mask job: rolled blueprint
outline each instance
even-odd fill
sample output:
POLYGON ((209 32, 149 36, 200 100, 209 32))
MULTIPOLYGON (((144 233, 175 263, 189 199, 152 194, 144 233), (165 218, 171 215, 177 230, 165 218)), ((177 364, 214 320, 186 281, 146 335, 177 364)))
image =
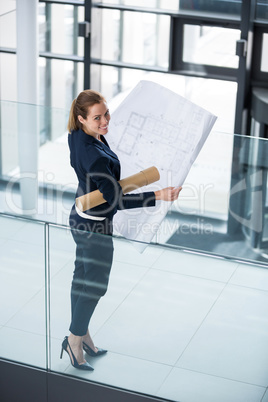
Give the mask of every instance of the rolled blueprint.
MULTIPOLYGON (((157 168, 153 166, 133 175, 126 178, 122 179, 118 182, 122 188, 123 194, 125 194, 143 186, 151 184, 159 180, 160 176, 159 172, 157 168)), ((76 205, 80 211, 85 211, 89 209, 93 208, 106 202, 102 194, 99 190, 96 190, 76 198, 76 205)))

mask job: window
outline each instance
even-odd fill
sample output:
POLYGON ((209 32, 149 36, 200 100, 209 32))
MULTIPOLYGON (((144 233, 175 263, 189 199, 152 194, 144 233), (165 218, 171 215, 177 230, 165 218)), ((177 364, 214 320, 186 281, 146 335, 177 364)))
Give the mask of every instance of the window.
POLYGON ((268 72, 268 33, 263 33, 262 39, 262 44, 261 61, 261 71, 264 72, 268 72))
POLYGON ((240 30, 220 27, 204 26, 185 24, 184 27, 183 54, 183 61, 186 62, 206 65, 210 65, 234 68, 238 68, 238 57, 235 53, 236 49, 236 42, 240 37, 240 30))

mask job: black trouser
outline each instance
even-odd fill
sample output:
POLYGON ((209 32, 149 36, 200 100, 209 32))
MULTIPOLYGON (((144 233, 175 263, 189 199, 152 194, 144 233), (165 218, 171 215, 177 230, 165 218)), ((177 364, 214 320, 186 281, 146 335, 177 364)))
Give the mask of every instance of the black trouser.
POLYGON ((72 233, 76 246, 76 253, 75 266, 71 289, 71 311, 72 315, 70 327, 70 332, 75 335, 82 336, 86 334, 91 317, 100 298, 106 293, 112 264, 113 256, 112 221, 106 219, 102 221, 89 220, 80 217, 72 210, 70 218, 70 225, 72 229, 72 233))

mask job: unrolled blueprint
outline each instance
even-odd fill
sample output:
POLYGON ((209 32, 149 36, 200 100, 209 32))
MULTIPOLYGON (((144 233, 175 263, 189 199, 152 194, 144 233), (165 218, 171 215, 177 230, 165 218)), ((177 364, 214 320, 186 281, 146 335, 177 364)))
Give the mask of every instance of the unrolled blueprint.
MULTIPOLYGON (((216 120, 216 116, 172 91, 151 81, 141 81, 130 93, 112 114, 109 132, 107 139, 112 149, 118 156, 122 166, 121 179, 152 166, 156 166, 160 174, 160 180, 156 183, 141 189, 141 191, 154 191, 169 186, 182 186, 193 163, 200 151, 216 120)), ((127 238, 149 243, 155 235, 171 204, 170 202, 157 201, 156 207, 141 208, 130 210, 120 211, 116 214, 114 223, 117 231, 127 238)))

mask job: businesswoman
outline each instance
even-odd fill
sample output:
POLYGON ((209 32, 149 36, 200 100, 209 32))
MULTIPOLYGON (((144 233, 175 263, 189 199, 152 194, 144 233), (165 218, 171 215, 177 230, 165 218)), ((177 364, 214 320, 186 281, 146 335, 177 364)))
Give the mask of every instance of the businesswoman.
POLYGON ((81 92, 72 103, 68 123, 68 140, 70 151, 70 162, 76 173, 78 181, 77 197, 98 189, 102 193, 105 203, 84 212, 80 211, 75 204, 72 208, 69 221, 73 237, 76 244, 76 253, 75 266, 71 289, 71 314, 70 335, 65 337, 62 344, 61 358, 64 350, 68 353, 72 366, 82 370, 93 370, 92 366, 84 360, 83 351, 92 356, 101 356, 108 351, 95 347, 88 330, 90 319, 99 300, 106 292, 113 258, 112 220, 118 209, 127 209, 154 206, 156 200, 172 201, 177 199, 181 188, 168 187, 158 191, 123 195, 121 187, 118 182, 120 178, 120 163, 117 156, 110 148, 105 137, 108 132, 110 117, 109 110, 105 98, 98 92, 91 90, 86 90, 81 92))

